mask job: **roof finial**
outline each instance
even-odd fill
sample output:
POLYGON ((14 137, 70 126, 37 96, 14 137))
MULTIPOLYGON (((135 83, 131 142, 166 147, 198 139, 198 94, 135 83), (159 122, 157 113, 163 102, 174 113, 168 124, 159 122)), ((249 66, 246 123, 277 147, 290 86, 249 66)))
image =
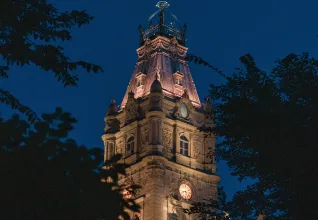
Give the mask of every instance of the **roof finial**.
POLYGON ((170 6, 168 2, 166 1, 160 1, 156 4, 156 8, 157 7, 162 10, 164 10, 170 6))
POLYGON ((160 18, 160 24, 163 25, 164 23, 164 10, 169 7, 169 6, 168 2, 164 1, 160 1, 156 4, 156 8, 157 6, 160 10, 160 16, 159 14, 160 18))

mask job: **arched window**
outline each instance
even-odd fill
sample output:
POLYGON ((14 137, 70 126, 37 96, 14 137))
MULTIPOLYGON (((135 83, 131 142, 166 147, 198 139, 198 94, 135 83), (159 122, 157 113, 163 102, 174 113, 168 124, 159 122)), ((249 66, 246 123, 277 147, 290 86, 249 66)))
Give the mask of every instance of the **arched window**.
POLYGON ((127 154, 129 155, 134 153, 134 137, 133 136, 129 138, 127 142, 127 154))
POLYGON ((189 146, 188 148, 189 144, 188 140, 185 136, 181 136, 180 139, 180 153, 185 156, 188 156, 188 150, 189 146))
POLYGON ((169 220, 178 220, 178 215, 174 213, 173 212, 170 216, 169 220))

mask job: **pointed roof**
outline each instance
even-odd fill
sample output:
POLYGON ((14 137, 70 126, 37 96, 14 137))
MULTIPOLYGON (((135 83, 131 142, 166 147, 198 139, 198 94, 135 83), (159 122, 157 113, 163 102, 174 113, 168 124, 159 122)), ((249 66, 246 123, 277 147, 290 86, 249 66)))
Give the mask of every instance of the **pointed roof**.
POLYGON ((156 78, 153 82, 150 89, 150 92, 158 92, 162 93, 162 86, 159 80, 158 81, 158 77, 159 73, 157 71, 156 78))
POLYGON ((117 104, 116 106, 116 101, 113 99, 112 99, 108 109, 107 116, 116 115, 117 115, 118 111, 117 104))
MULTIPOLYGON (((139 56, 140 59, 135 68, 122 103, 120 107, 124 108, 128 98, 128 94, 131 90, 133 92, 135 98, 146 96, 150 93, 150 89, 152 84, 156 79, 157 74, 162 87, 163 94, 171 98, 177 98, 182 96, 186 88, 190 99, 194 106, 201 107, 201 105, 193 79, 191 75, 189 67, 182 57, 174 57, 170 54, 162 51, 164 48, 161 48, 161 51, 149 51, 148 50, 149 56, 148 58, 140 58, 142 56, 146 56, 143 53, 139 56), (177 79, 181 79, 181 83, 178 84, 177 79), (141 79, 141 83, 139 82, 141 79)), ((165 43, 169 44, 169 39, 163 37, 159 37, 151 42, 154 44, 160 44, 160 45, 155 46, 159 50, 161 45, 164 47, 165 43)), ((144 46, 138 49, 143 50, 144 46)), ((186 48, 182 47, 181 49, 183 50, 186 48)))
MULTIPOLYGON (((141 47, 137 49, 138 56, 138 60, 120 108, 124 108, 127 102, 129 92, 132 91, 135 98, 145 97, 150 93, 153 83, 160 85, 162 88, 163 95, 173 99, 180 98, 186 89, 190 100, 194 106, 201 107, 201 105, 189 67, 185 60, 187 49, 184 45, 185 41, 185 29, 181 29, 176 26, 165 24, 164 15, 169 5, 166 1, 160 1, 156 6, 160 9, 150 17, 151 21, 158 12, 159 14, 159 23, 154 26, 151 24, 145 29, 140 28, 141 34, 141 47)), ((172 13, 172 18, 177 19, 172 13)))

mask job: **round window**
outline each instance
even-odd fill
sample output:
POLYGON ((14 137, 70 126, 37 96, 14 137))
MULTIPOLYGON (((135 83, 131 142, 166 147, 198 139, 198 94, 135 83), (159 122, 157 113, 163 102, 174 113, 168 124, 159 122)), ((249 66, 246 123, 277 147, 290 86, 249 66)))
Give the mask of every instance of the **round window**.
POLYGON ((187 106, 186 106, 183 102, 180 107, 181 116, 184 118, 187 118, 189 113, 188 110, 187 106))

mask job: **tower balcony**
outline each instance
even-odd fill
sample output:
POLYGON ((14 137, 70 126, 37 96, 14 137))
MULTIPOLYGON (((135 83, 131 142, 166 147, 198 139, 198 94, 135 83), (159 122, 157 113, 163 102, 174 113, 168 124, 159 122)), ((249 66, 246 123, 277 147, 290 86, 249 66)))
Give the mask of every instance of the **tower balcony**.
POLYGON ((185 32, 183 31, 177 30, 173 28, 170 26, 163 24, 158 24, 154 26, 152 26, 150 27, 143 32, 142 33, 142 39, 140 43, 141 43, 142 46, 144 44, 144 40, 148 38, 152 40, 153 39, 158 36, 164 36, 170 38, 175 37, 178 41, 178 43, 184 46, 185 44, 185 32))
POLYGON ((185 46, 185 42, 186 40, 185 35, 187 27, 184 25, 182 26, 177 17, 168 10, 169 4, 165 1, 159 1, 156 6, 159 10, 152 14, 149 18, 146 27, 139 26, 140 36, 140 45, 142 46, 145 42, 146 39, 153 39, 158 36, 163 36, 169 38, 176 38, 176 39, 180 45, 185 46), (159 20, 157 20, 158 17, 154 15, 159 15, 159 20))

